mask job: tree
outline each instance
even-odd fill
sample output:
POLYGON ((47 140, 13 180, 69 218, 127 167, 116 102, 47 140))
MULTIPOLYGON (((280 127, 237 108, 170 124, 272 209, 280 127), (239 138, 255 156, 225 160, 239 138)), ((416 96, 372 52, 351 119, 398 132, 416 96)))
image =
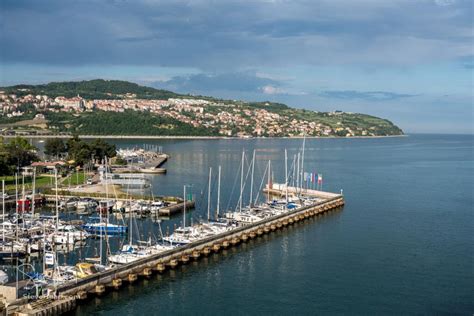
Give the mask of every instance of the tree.
POLYGON ((109 158, 115 157, 116 153, 116 149, 115 145, 108 143, 101 139, 96 139, 91 142, 87 142, 82 140, 76 135, 68 140, 66 145, 69 159, 74 160, 76 165, 82 166, 88 162, 89 162, 91 158, 102 160, 106 156, 109 158))
POLYGON ((36 154, 37 149, 32 145, 24 138, 20 137, 16 137, 9 142, 5 147, 8 154, 8 161, 10 166, 14 169, 18 169, 25 166, 30 165, 32 162, 37 160, 38 158, 36 154))
POLYGON ((45 145, 45 154, 47 155, 56 157, 57 160, 59 156, 67 151, 66 145, 62 139, 58 138, 50 138, 46 140, 45 145))
POLYGON ((72 138, 68 142, 68 159, 73 160, 74 160, 75 164, 81 166, 88 162, 91 159, 92 151, 88 143, 85 142, 81 140, 72 138))
POLYGON ((90 145, 91 150, 93 155, 94 155, 94 158, 102 160, 105 157, 110 158, 115 157, 116 153, 116 146, 108 143, 106 142, 102 139, 95 139, 90 145))
POLYGON ((0 176, 2 176, 10 174, 9 155, 6 147, 4 141, 3 137, 0 137, 0 176))

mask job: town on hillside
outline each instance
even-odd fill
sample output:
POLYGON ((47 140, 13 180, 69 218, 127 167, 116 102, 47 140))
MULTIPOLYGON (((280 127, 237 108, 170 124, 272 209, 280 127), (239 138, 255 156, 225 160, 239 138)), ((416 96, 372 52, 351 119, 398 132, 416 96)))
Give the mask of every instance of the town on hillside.
MULTIPOLYGON (((263 107, 253 107, 244 102, 236 104, 218 100, 208 100, 192 98, 145 99, 137 98, 137 94, 131 93, 113 95, 114 99, 86 99, 78 95, 74 97, 39 95, 28 93, 28 89, 18 89, 19 95, 0 90, 1 130, 2 135, 18 134, 18 128, 23 120, 27 122, 28 127, 38 128, 28 130, 29 134, 42 134, 58 128, 48 120, 48 114, 61 113, 68 113, 78 116, 84 113, 98 111, 121 113, 128 111, 133 111, 139 113, 150 113, 157 117, 164 117, 188 125, 193 128, 203 128, 213 132, 212 136, 239 137, 281 137, 314 136, 340 136, 344 137, 361 136, 378 136, 384 133, 377 124, 354 124, 354 119, 349 120, 351 124, 345 123, 344 118, 358 115, 341 111, 327 112, 319 112, 290 109, 277 111, 263 107), (301 115, 301 111, 306 112, 306 115, 301 115)), ((389 125, 386 134, 392 134, 389 125)), ((379 119, 383 123, 387 122, 379 119)))

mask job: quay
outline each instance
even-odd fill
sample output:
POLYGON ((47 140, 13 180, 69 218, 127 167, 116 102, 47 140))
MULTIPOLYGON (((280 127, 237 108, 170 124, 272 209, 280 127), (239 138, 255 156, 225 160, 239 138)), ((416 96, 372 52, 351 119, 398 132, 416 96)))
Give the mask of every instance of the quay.
MULTIPOLYGON (((131 284, 141 277, 147 277, 154 273, 162 273, 167 270, 176 268, 180 264, 185 264, 192 260, 196 260, 227 248, 236 246, 247 241, 308 219, 342 207, 345 203, 343 195, 320 191, 308 192, 304 195, 316 198, 312 204, 303 206, 275 216, 203 239, 190 243, 186 245, 144 258, 129 264, 118 266, 109 270, 86 277, 73 280, 54 287, 50 286, 47 290, 49 295, 26 303, 24 298, 11 297, 12 291, 16 296, 16 291, 0 285, 0 308, 4 315, 56 315, 72 311, 78 303, 88 297, 103 295, 108 291, 118 289, 124 284, 131 284)), ((270 193, 284 194, 280 188, 270 187, 270 193)))
POLYGON ((185 206, 187 210, 192 209, 196 206, 194 201, 187 201, 185 202, 181 201, 181 202, 171 205, 161 208, 158 210, 160 216, 164 216, 169 217, 183 211, 185 206))

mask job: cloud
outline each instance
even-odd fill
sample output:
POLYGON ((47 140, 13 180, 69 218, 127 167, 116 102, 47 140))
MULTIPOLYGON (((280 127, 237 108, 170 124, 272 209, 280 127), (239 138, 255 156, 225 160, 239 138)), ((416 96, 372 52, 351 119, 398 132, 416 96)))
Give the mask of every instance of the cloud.
POLYGON ((330 65, 360 64, 403 65, 453 59, 471 52, 473 16, 469 1, 438 0, 434 2, 405 0, 389 1, 360 0, 274 1, 216 1, 208 0, 186 1, 113 0, 107 1, 35 0, 3 0, 1 4, 0 41, 8 44, 2 45, 1 63, 27 63, 61 65, 149 65, 167 67, 192 67, 208 73, 212 72, 239 71, 267 66, 330 65))
POLYGON ((455 4, 456 1, 454 0, 434 0, 435 4, 439 5, 440 6, 449 6, 455 4))
POLYGON ((176 76, 168 80, 157 81, 152 83, 153 86, 180 92, 199 94, 215 91, 251 92, 261 92, 264 87, 271 87, 277 91, 282 86, 281 82, 276 80, 259 76, 251 72, 238 72, 236 73, 206 74, 206 73, 193 74, 184 76, 176 76))
POLYGON ((267 86, 263 86, 261 89, 264 94, 271 94, 269 95, 276 94, 281 94, 285 92, 280 88, 270 85, 265 85, 267 86))
POLYGON ((328 91, 324 91, 318 94, 322 97, 333 99, 337 99, 352 100, 356 99, 368 101, 389 101, 399 99, 413 97, 417 95, 409 94, 404 94, 391 92, 381 91, 364 91, 342 90, 330 90, 328 91))

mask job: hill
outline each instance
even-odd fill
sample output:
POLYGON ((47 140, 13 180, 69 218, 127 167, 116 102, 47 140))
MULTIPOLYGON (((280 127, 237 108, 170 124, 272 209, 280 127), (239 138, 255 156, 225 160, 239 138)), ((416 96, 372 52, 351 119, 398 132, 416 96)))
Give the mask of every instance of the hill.
POLYGON ((266 102, 249 102, 219 99, 211 97, 185 95, 144 86, 125 81, 96 79, 96 80, 73 82, 54 82, 42 85, 19 85, 0 88, 0 99, 3 105, 0 125, 3 129, 2 133, 59 134, 57 133, 93 135, 194 136, 237 136, 241 137, 258 136, 274 137, 283 136, 300 136, 304 134, 310 136, 377 136, 402 135, 403 131, 388 120, 364 114, 337 111, 331 112, 320 112, 292 108, 282 103, 266 102))

